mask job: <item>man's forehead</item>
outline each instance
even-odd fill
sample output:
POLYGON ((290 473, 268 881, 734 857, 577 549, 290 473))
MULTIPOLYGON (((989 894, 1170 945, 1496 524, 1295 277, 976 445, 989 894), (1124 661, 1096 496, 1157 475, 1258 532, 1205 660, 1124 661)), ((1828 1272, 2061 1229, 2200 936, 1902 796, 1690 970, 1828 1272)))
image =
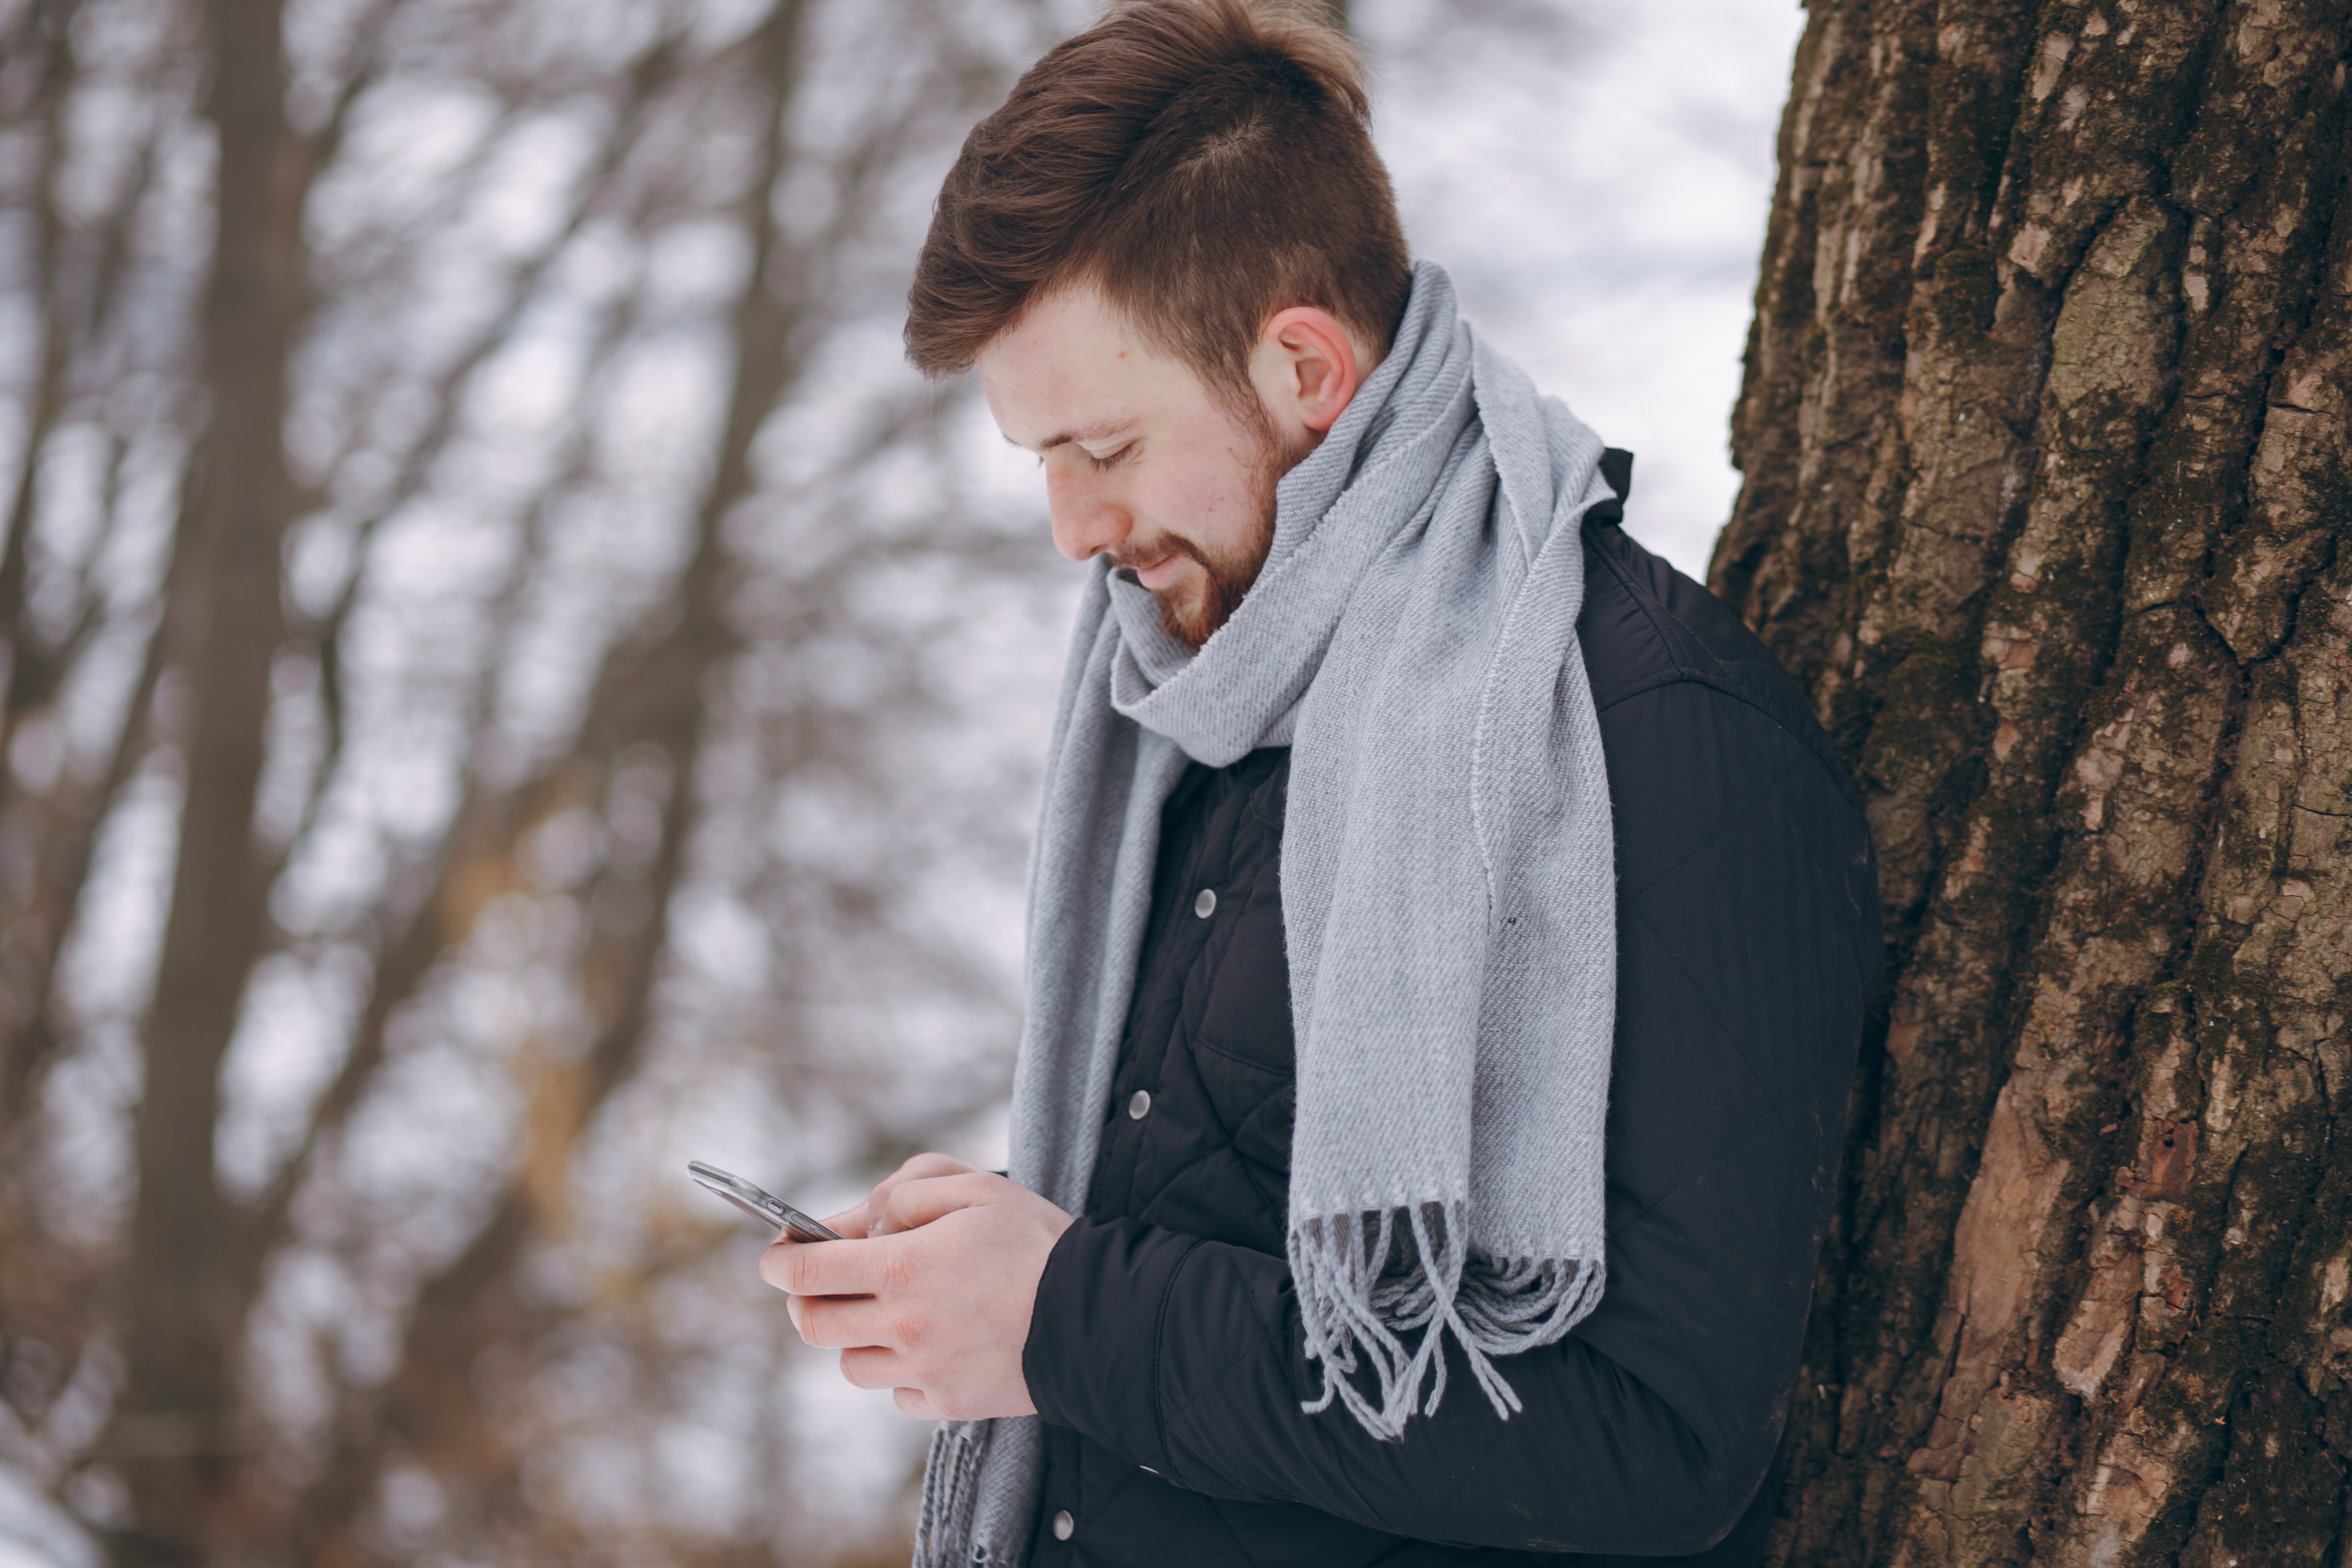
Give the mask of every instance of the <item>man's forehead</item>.
POLYGON ((1121 314, 1107 305, 1091 287, 1069 287, 1037 300, 976 357, 987 402, 1009 440, 1039 452, 1067 442, 1106 438, 1123 432, 1178 389, 1169 383, 1190 374, 1182 366, 1149 349, 1121 314))
POLYGON ((1141 343, 1128 315, 1109 303, 1097 287, 1086 281, 1055 285, 1032 296, 1021 312, 990 346, 1023 349, 1044 347, 1083 349, 1097 353, 1125 353, 1141 350, 1141 343))
POLYGON ((1041 454, 1071 442, 1089 443, 1108 439, 1131 430, 1144 416, 1143 406, 1130 399, 1110 395, 1111 390, 1073 381, 1045 383, 992 378, 983 365, 982 379, 986 399, 1004 437, 1014 446, 1041 454))

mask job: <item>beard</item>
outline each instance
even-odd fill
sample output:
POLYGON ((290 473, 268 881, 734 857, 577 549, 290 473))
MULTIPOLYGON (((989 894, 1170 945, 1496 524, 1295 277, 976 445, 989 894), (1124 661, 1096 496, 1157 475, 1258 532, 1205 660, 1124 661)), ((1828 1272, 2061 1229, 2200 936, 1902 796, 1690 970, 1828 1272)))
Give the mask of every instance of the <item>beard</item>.
POLYGON ((1249 526, 1236 548, 1216 551, 1172 534, 1112 553, 1113 564, 1122 567, 1147 565, 1171 553, 1186 556, 1201 567, 1204 582, 1152 591, 1165 632, 1197 650, 1233 616, 1261 571, 1269 553, 1276 520, 1276 488, 1281 478, 1304 453, 1286 454, 1270 422, 1260 409, 1250 425, 1254 449, 1246 469, 1251 511, 1249 526))
POLYGON ((1271 481, 1264 485, 1250 534, 1239 547, 1229 552, 1214 552, 1189 540, 1171 538, 1168 542, 1174 552, 1187 556, 1201 567, 1205 581, 1154 593, 1163 629, 1197 650, 1231 618, 1254 584, 1269 552, 1275 522, 1274 486, 1271 481))

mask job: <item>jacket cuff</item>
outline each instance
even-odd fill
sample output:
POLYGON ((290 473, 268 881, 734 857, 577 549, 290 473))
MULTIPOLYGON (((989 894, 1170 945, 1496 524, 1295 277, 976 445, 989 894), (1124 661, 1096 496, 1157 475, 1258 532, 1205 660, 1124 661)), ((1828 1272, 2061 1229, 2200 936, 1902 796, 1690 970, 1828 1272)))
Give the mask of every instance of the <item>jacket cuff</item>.
POLYGON ((1159 1401, 1159 1353, 1167 1303, 1184 1261, 1202 1240, 1129 1219, 1097 1220, 1080 1217, 1066 1229, 1050 1254, 1037 1290, 1022 1365, 1031 1398, 1043 1420, 1079 1433, 1105 1448, 1141 1466, 1165 1468, 1159 1401))

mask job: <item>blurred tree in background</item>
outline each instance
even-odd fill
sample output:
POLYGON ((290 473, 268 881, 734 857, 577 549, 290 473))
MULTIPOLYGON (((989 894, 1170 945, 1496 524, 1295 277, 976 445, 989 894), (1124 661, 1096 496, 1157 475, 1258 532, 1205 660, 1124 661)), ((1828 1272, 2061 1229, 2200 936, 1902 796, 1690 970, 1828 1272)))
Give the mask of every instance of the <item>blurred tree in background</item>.
POLYGON ((772 1181, 887 1167, 998 1098, 1017 1009, 1005 985, 1035 725, 986 701, 1005 628, 1060 625, 1026 514, 954 491, 957 411, 898 367, 902 280, 953 145, 1053 32, 1024 1, 646 0, 22 0, 0 8, 1 346, 16 398, 0 585, 0 1454, 102 1530, 115 1563, 823 1562, 852 1551, 907 1471, 902 1454, 843 1495, 776 1376, 791 1331, 748 1274, 757 1238, 683 1183, 682 1160, 703 1153, 772 1181))

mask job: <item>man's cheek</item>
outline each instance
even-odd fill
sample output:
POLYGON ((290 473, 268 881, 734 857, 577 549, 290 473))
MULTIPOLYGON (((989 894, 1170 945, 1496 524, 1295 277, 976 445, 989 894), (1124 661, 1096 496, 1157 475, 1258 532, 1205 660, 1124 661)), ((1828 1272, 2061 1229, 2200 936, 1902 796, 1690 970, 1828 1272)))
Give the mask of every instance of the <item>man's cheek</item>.
POLYGON ((1172 464, 1157 475, 1137 479, 1130 501, 1140 532, 1176 537, 1196 544, 1215 531, 1226 490, 1214 475, 1172 464))

